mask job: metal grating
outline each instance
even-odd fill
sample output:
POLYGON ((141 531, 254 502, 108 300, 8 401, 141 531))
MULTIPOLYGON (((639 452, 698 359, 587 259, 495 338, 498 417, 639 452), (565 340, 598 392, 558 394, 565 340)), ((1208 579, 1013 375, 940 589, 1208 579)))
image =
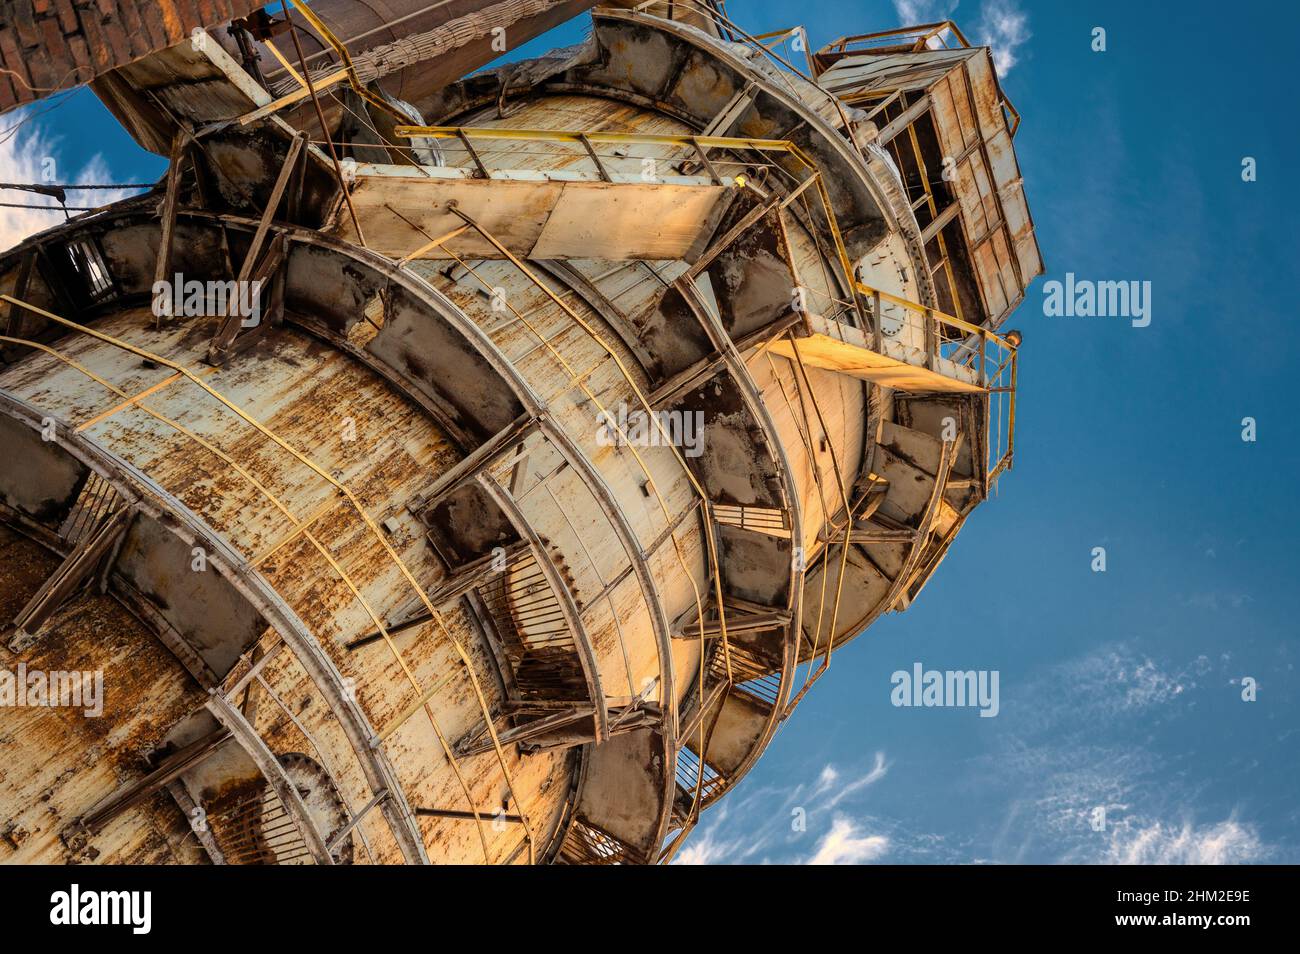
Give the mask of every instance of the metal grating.
POLYGON ((96 304, 112 298, 115 294, 115 288, 107 266, 95 239, 87 237, 73 240, 66 247, 70 263, 82 282, 82 291, 89 303, 96 304))
POLYGON ((639 853, 630 846, 576 817, 572 822, 561 846, 558 861, 568 864, 601 865, 635 864, 642 863, 639 853))
POLYGON ((521 701, 590 704, 588 685, 576 644, 558 600, 531 550, 524 550, 511 560, 506 570, 479 587, 478 592, 497 630, 506 657, 512 670, 521 701))
POLYGON ((227 865, 305 865, 315 863, 294 821, 273 789, 264 783, 256 791, 233 800, 230 804, 208 813, 207 820, 216 843, 227 865))
MULTIPOLYGON (((776 704, 780 689, 781 672, 741 645, 733 642, 728 646, 732 678, 735 683, 732 690, 741 692, 772 707, 776 704)), ((727 660, 718 644, 709 661, 709 672, 713 681, 725 681, 727 677, 727 660)))
POLYGON ((676 763, 676 779, 679 795, 689 804, 694 800, 697 781, 702 770, 703 780, 701 790, 701 802, 706 805, 711 796, 721 792, 725 786, 725 778, 706 763, 702 762, 694 751, 684 745, 679 751, 676 763))
POLYGON ((87 537, 121 506, 121 498, 112 484, 92 471, 84 483, 73 507, 60 529, 60 535, 70 546, 75 546, 87 537))
POLYGON ((718 523, 781 537, 789 538, 790 530, 786 512, 779 509, 713 504, 710 509, 718 523))

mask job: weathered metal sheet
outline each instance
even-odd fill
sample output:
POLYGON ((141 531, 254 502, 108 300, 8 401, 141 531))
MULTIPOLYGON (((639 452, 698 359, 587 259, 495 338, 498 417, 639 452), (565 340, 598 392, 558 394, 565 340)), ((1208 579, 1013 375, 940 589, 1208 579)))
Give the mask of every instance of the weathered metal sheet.
POLYGON ((827 550, 827 559, 812 569, 804 582, 805 604, 803 619, 803 637, 800 642, 800 658, 805 659, 812 655, 811 647, 815 647, 818 655, 824 654, 829 646, 838 648, 845 635, 855 635, 861 622, 872 613, 889 592, 893 582, 874 561, 875 547, 871 559, 858 548, 851 547, 846 563, 846 582, 840 593, 838 612, 835 607, 835 595, 843 552, 841 544, 834 544, 827 550))
MULTIPOLYGON (((352 199, 369 246, 391 257, 449 259, 453 254, 479 259, 500 257, 500 252, 473 231, 421 252, 430 242, 463 227, 464 221, 447 208, 452 204, 485 227, 515 254, 525 258, 560 259, 588 257, 592 248, 601 248, 607 259, 681 259, 699 242, 700 233, 725 190, 706 177, 676 177, 671 181, 649 182, 620 173, 614 182, 603 182, 596 173, 572 172, 570 176, 586 176, 585 180, 546 175, 542 181, 532 174, 497 172, 489 179, 472 179, 465 170, 438 170, 429 177, 389 175, 402 167, 384 167, 377 175, 362 173, 352 199)), ((345 220, 340 233, 346 239, 355 240, 350 222, 345 220)))
POLYGON ((983 48, 953 50, 930 50, 918 53, 866 53, 842 57, 818 78, 824 86, 851 100, 865 99, 868 92, 880 98, 898 91, 927 96, 941 154, 932 160, 959 160, 950 180, 961 208, 961 222, 987 322, 998 322, 1022 298, 1024 289, 1043 269, 1004 110, 1002 95, 988 51, 983 48))
MULTIPOLYGON (((907 391, 930 392, 930 391, 976 393, 982 390, 979 385, 897 358, 823 334, 814 334, 798 339, 797 347, 800 355, 806 364, 835 371, 888 387, 907 391)), ((769 349, 792 359, 796 348, 786 341, 777 341, 769 349)))
POLYGON ((70 513, 79 490, 87 475, 86 469, 43 439, 40 433, 0 414, 0 445, 6 449, 6 453, 27 462, 25 469, 0 471, 0 502, 34 519, 58 526, 70 513))
MULTIPOLYGON (((716 714, 716 722, 712 711, 705 719, 709 727, 705 760, 710 766, 723 775, 731 775, 750 754, 761 736, 770 717, 771 707, 741 692, 733 691, 725 696, 716 714)), ((692 736, 685 744, 695 752, 698 741, 692 736)))
POLYGON ((993 171, 994 180, 998 183, 1007 228, 1018 259, 1021 279, 1027 283, 1043 272, 1043 265, 1025 195, 1021 174, 1009 132, 1000 130, 987 139, 985 144, 993 171))
POLYGON ((956 65, 973 56, 975 51, 954 49, 950 50, 933 50, 922 53, 895 53, 845 56, 817 77, 819 84, 842 95, 848 92, 866 88, 889 92, 925 89, 937 81, 956 65))
POLYGON ((135 521, 122 546, 116 568, 156 608, 158 613, 219 677, 226 674, 240 656, 266 628, 260 616, 220 574, 194 570, 192 549, 152 519, 142 517, 135 521))
MULTIPOLYGON (((19 658, 0 644, 0 659, 8 674, 17 675, 20 662, 32 672, 82 674, 93 683, 95 672, 101 674, 100 713, 84 717, 90 695, 82 696, 83 709, 9 704, 0 707, 0 737, 5 738, 5 756, 0 762, 0 863, 19 864, 95 861, 121 864, 202 863, 203 855, 189 835, 189 824, 163 794, 116 818, 83 852, 60 837, 71 823, 122 781, 141 776, 141 758, 159 748, 172 725, 204 700, 205 693, 145 627, 112 598, 90 590, 63 607, 39 640, 19 658)), ((48 550, 0 524, 0 617, 9 619, 59 562, 48 550)))
POLYGON ((587 783, 584 787, 577 808, 579 816, 626 844, 635 847, 647 856, 656 848, 657 820, 662 808, 662 792, 654 784, 660 749, 653 731, 643 730, 615 737, 592 751, 588 768, 587 783))

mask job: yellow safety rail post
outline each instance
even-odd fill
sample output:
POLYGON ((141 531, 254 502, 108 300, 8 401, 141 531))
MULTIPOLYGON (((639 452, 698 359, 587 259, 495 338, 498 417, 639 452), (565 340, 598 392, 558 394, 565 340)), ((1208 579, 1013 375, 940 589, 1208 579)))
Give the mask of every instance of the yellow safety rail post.
MULTIPOLYGON (((1010 340, 988 329, 857 281, 855 284, 859 292, 877 301, 884 300, 921 315, 928 327, 936 330, 941 326, 961 332, 964 336, 973 337, 979 342, 978 352, 971 352, 965 360, 968 366, 978 358, 979 384, 988 395, 1005 393, 1009 395, 1007 414, 1007 450, 986 467, 988 481, 992 481, 1001 471, 1011 467, 1015 420, 1016 376, 1018 349, 1010 340), (990 372, 988 366, 989 346, 994 348, 996 365, 990 372), (1009 371, 1009 383, 1003 385, 1004 373, 1009 371)), ((990 422, 986 421, 986 436, 990 422)))
POLYGON ((328 28, 314 11, 301 0, 288 0, 297 11, 303 15, 320 36, 336 53, 343 65, 347 80, 357 94, 372 106, 392 116, 399 122, 409 122, 410 117, 394 107, 381 97, 372 92, 358 77, 350 55, 345 46, 328 28))
MULTIPOLYGON (((791 141, 732 137, 622 133, 595 131, 586 133, 573 131, 485 127, 430 126, 399 125, 393 130, 395 138, 419 138, 453 139, 465 142, 471 139, 575 143, 580 145, 597 144, 673 146, 693 151, 715 149, 747 151, 788 156, 807 173, 807 179, 795 181, 799 184, 793 192, 801 194, 808 186, 815 190, 832 239, 845 288, 852 289, 854 285, 853 270, 833 208, 833 204, 818 165, 801 149, 791 141)), ((748 185, 743 176, 736 176, 736 185, 743 188, 748 185)), ((852 304, 861 319, 860 307, 856 299, 852 304)))

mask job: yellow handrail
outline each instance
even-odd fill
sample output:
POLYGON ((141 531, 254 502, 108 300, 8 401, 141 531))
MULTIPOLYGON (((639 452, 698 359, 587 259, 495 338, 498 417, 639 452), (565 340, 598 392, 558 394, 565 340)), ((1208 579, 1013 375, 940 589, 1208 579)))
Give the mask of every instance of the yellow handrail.
POLYGON ((689 146, 696 144, 709 148, 750 149, 760 151, 790 152, 798 148, 788 141, 753 138, 662 134, 622 133, 597 131, 587 132, 541 129, 455 126, 431 126, 397 125, 392 134, 400 138, 440 138, 453 139, 463 137, 489 139, 568 142, 581 143, 583 138, 593 143, 689 146))
MULTIPOLYGON (((1006 449, 990 467, 986 462, 987 481, 992 481, 1002 471, 1011 467, 1014 439, 1016 400, 1018 348, 1011 341, 995 332, 894 294, 873 287, 856 280, 855 287, 860 294, 891 303, 933 320, 939 325, 944 325, 980 338, 980 351, 971 353, 971 360, 978 354, 980 361, 980 383, 991 401, 993 393, 1009 393, 1006 418, 1007 424, 1006 449), (994 357, 996 364, 991 369, 985 366, 986 357, 985 350, 990 342, 1000 350, 994 357), (1009 384, 992 384, 1004 380, 1004 373, 1009 370, 1009 384)), ((985 437, 987 442, 991 431, 991 422, 985 421, 985 437)), ((878 323, 881 317, 877 314, 873 319, 878 323)))
POLYGON ((408 120, 408 116, 374 93, 359 79, 350 55, 345 45, 339 40, 334 35, 309 6, 301 0, 288 0, 297 11, 302 14, 325 42, 331 47, 342 62, 349 84, 358 95, 372 106, 392 116, 398 121, 408 120))
POLYGON ((867 296, 878 296, 884 300, 916 312, 932 316, 938 321, 957 329, 989 339, 1010 351, 1016 350, 1016 346, 995 332, 938 310, 865 284, 860 281, 855 281, 855 285, 860 292, 867 296))
MULTIPOLYGON (((675 456, 684 475, 702 504, 707 520, 713 521, 712 502, 674 443, 670 440, 647 398, 616 351, 590 323, 584 320, 488 231, 480 224, 461 213, 462 217, 489 242, 499 249, 524 276, 548 297, 607 354, 675 456)), ((720 635, 728 682, 734 684, 719 559, 713 531, 707 528, 704 537, 717 607, 720 635)), ((566 370, 570 383, 579 387, 607 421, 612 419, 607 409, 582 375, 577 374, 552 341, 507 301, 506 306, 566 370)), ((700 668, 698 680, 700 703, 704 703, 705 660, 706 650, 704 601, 674 531, 668 535, 684 577, 692 588, 700 630, 700 668)), ((668 506, 651 470, 625 433, 618 427, 626 446, 646 479, 646 487, 657 502, 670 528, 673 522, 668 506)), ((453 258, 490 291, 491 285, 483 280, 472 266, 448 249, 453 258)), ((696 812, 701 803, 703 774, 700 770, 691 811, 696 812)), ((701 719, 699 744, 704 748, 703 723, 701 719)), ((666 705, 677 706, 676 700, 665 699, 666 705)), ((670 659, 661 661, 661 666, 673 664, 670 659)))
MULTIPOLYGON (((786 154, 805 170, 808 177, 795 192, 802 193, 802 186, 811 183, 815 188, 834 243, 837 258, 843 273, 844 287, 852 287, 854 282, 852 265, 833 208, 833 204, 818 166, 800 147, 791 141, 732 137, 601 132, 585 133, 561 130, 439 126, 396 126, 393 135, 398 138, 485 139, 582 143, 584 139, 589 143, 661 145, 706 149, 714 148, 744 150, 786 154)), ((736 186, 746 187, 748 183, 746 176, 735 176, 736 186)))

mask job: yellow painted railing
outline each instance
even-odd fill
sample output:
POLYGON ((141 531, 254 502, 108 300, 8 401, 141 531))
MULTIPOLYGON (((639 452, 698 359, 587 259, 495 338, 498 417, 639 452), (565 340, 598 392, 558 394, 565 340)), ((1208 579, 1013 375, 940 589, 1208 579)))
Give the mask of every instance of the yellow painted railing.
MULTIPOLYGON (((103 332, 4 294, 0 298, 6 304, 20 307, 64 328, 87 336, 174 372, 173 378, 196 387, 314 473, 338 493, 340 509, 354 512, 424 605, 439 631, 453 646, 463 665, 453 674, 467 678, 492 740, 499 766, 513 802, 520 807, 530 862, 535 857, 535 835, 517 795, 514 779, 496 732, 490 707, 470 657, 461 641, 453 634, 423 588, 351 488, 337 479, 331 472, 204 381, 205 371, 195 372, 184 365, 103 332)), ((421 684, 403 653, 396 646, 375 605, 363 595, 362 586, 338 563, 343 554, 335 554, 309 528, 327 510, 323 509, 305 521, 226 451, 175 421, 128 394, 55 348, 27 339, 0 335, 0 342, 34 348, 81 372, 126 402, 116 407, 135 406, 220 459, 281 512, 292 526, 288 539, 301 535, 320 554, 368 616, 418 697, 418 703, 402 715, 402 721, 423 710, 461 787, 476 823, 486 862, 492 862, 483 823, 488 814, 477 808, 464 771, 459 765, 430 704, 434 693, 446 684, 451 675, 429 690, 421 684)), ((316 638, 323 643, 327 637, 316 632, 316 638)), ((280 545, 263 554, 263 560, 280 545)), ((239 554, 253 560, 253 554, 239 554)))
MULTIPOLYGON (((842 37, 817 51, 811 58, 819 73, 827 67, 822 57, 850 55, 857 52, 871 52, 894 47, 907 47, 913 52, 922 52, 928 49, 970 49, 972 45, 956 24, 951 19, 934 23, 842 37)), ((1010 134, 1014 136, 1022 117, 1003 92, 1001 102, 1008 114, 1007 118, 1010 134)))
POLYGON ((877 338, 873 349, 882 351, 884 338, 899 338, 917 343, 924 356, 924 365, 938 373, 956 376, 953 365, 966 370, 977 384, 988 393, 986 415, 987 480, 991 483, 1003 471, 1011 468, 1013 458, 1017 376, 1018 341, 938 310, 855 281, 857 292, 872 302, 872 324, 877 338))

